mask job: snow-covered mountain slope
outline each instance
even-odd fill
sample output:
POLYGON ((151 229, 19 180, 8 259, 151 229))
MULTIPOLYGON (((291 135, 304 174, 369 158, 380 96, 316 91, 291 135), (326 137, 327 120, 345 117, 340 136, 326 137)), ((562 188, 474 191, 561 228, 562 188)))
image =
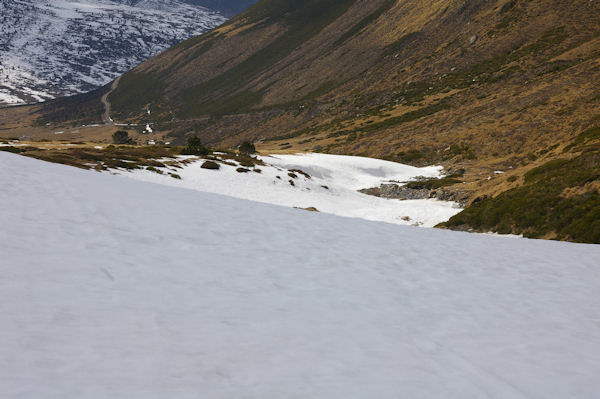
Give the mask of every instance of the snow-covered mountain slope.
MULTIPOLYGON (((446 221, 462 210, 457 203, 432 199, 399 201, 395 199, 378 198, 358 192, 359 189, 378 187, 384 183, 409 181, 419 176, 431 178, 439 177, 443 168, 436 166, 419 168, 392 162, 370 158, 312 153, 297 155, 275 155, 267 157, 258 157, 264 164, 256 167, 256 173, 252 168, 246 169, 235 161, 228 160, 229 165, 222 162, 219 170, 202 169, 203 159, 176 167, 113 171, 121 175, 139 180, 208 192, 273 204, 299 208, 316 208, 318 211, 343 216, 408 225, 431 227, 446 221), (168 173, 176 173, 182 180, 172 178, 168 173), (241 167, 248 173, 240 173, 236 170, 241 167), (155 173, 162 169, 163 174, 155 173)), ((183 157, 191 161, 194 157, 183 157)))
POLYGON ((225 19, 221 14, 199 6, 188 4, 178 0, 145 0, 134 2, 122 0, 1 0, 0 5, 0 103, 19 103, 35 101, 85 91, 107 83, 125 71, 165 49, 182 40, 199 34, 222 23, 225 19))
POLYGON ((386 224, 313 213, 136 181, 0 153, 0 384, 3 398, 287 398, 503 398, 597 398, 600 392, 600 275, 598 246, 502 238, 386 224))

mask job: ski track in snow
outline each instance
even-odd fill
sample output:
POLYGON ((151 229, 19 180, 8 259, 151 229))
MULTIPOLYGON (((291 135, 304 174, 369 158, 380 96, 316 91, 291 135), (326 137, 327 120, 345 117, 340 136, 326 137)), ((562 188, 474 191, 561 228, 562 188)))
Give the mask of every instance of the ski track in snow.
POLYGON ((467 399, 498 398, 588 399, 600 397, 600 247, 537 240, 513 239, 395 225, 307 212, 207 193, 140 182, 0 152, 0 384, 3 398, 145 398, 325 398, 414 398, 467 399))

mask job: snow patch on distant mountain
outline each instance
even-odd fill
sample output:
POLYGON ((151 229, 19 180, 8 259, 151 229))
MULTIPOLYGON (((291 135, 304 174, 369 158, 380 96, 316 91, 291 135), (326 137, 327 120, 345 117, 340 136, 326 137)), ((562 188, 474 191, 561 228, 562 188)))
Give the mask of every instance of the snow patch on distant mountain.
POLYGON ((202 33, 224 22, 226 18, 214 11, 177 0, 172 1, 160 0, 125 1, 109 0, 55 0, 51 1, 15 0, 0 2, 0 103, 15 104, 40 101, 58 96, 69 95, 90 90, 109 82, 127 70, 180 41, 202 33))

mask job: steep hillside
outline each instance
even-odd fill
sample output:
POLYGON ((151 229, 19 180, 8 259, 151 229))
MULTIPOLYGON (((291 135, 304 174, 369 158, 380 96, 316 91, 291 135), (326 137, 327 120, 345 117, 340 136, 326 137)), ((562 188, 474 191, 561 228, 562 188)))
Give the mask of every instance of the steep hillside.
POLYGON ((589 126, 600 111, 599 93, 600 9, 588 1, 494 1, 472 2, 440 0, 431 5, 416 1, 285 1, 265 0, 217 30, 184 43, 143 64, 123 77, 119 89, 110 96, 118 119, 135 120, 143 116, 148 106, 154 108, 154 122, 163 123, 159 128, 179 136, 194 130, 211 142, 234 143, 242 138, 269 139, 279 136, 300 137, 291 143, 310 140, 301 147, 348 153, 362 153, 381 157, 402 158, 409 150, 426 160, 470 153, 476 156, 524 157, 533 149, 573 137, 589 126), (448 155, 449 144, 461 145, 448 155))
MULTIPOLYGON (((181 143, 191 135, 199 135, 205 143, 227 147, 251 139, 264 151, 308 151, 369 156, 418 165, 441 163, 452 173, 461 170, 460 184, 448 189, 468 194, 468 203, 492 200, 502 193, 532 182, 522 177, 532 169, 558 159, 567 162, 580 156, 583 151, 597 152, 597 138, 591 137, 584 146, 574 144, 582 134, 600 125, 600 6, 588 0, 436 0, 430 3, 416 0, 262 0, 240 15, 211 32, 179 44, 125 74, 109 97, 113 119, 120 123, 150 124, 155 134, 161 134, 168 142, 181 143)), ((102 109, 99 98, 108 92, 108 86, 98 92, 22 112, 21 120, 9 126, 24 125, 27 118, 55 130, 99 119, 102 109)), ((460 221, 455 228, 509 231, 540 237, 575 239, 564 231, 566 225, 548 224, 542 229, 514 225, 517 214, 508 225, 460 221)), ((583 197, 600 192, 595 183, 566 178, 564 189, 583 197)), ((543 206, 551 210, 560 198, 545 198, 543 206)), ((600 200, 593 196, 593 208, 600 207, 600 200)), ((522 190, 519 195, 531 195, 535 190, 522 190)))

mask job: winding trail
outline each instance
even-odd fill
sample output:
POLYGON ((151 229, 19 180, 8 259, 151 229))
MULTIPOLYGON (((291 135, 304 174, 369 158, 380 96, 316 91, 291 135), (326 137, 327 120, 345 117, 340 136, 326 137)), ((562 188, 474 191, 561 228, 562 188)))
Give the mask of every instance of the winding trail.
POLYGON ((105 111, 102 116, 103 122, 107 125, 114 125, 114 120, 110 117, 111 105, 108 99, 109 96, 118 86, 121 76, 113 81, 111 88, 107 93, 102 96, 101 101, 103 103, 105 111))

